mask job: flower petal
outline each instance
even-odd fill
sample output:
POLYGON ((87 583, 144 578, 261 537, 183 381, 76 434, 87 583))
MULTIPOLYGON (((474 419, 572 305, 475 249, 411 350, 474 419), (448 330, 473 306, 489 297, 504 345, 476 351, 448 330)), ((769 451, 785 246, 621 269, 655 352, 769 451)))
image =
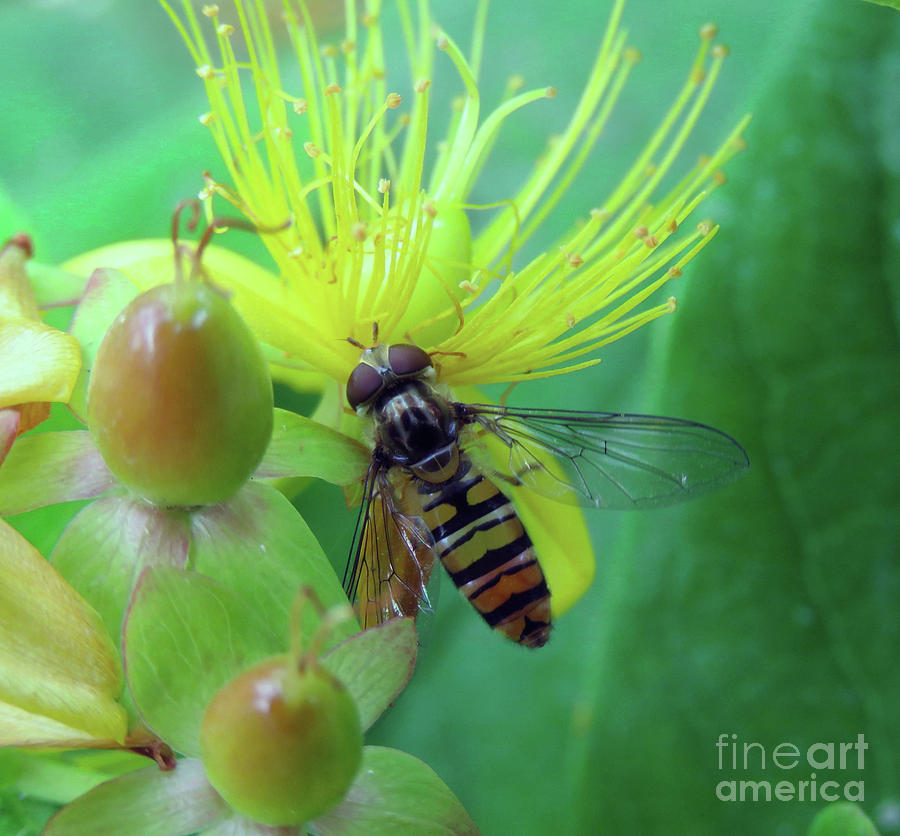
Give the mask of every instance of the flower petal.
POLYGON ((81 364, 80 348, 73 337, 39 321, 21 318, 0 321, 0 407, 39 401, 67 401, 75 383, 81 364))
POLYGON ((122 688, 121 670, 111 640, 97 614, 40 554, 7 523, 0 521, 0 642, 0 745, 81 745, 104 741, 123 741, 126 729, 125 712, 116 699, 122 688))

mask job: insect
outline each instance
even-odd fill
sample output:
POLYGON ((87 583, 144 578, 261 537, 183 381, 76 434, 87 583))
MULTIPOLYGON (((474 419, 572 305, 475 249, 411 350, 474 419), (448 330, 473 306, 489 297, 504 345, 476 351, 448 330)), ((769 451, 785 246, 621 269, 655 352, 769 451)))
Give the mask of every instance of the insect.
POLYGON ((746 452, 733 438, 711 427, 679 419, 640 415, 519 408, 454 402, 437 383, 432 357, 413 344, 379 344, 364 350, 346 385, 348 402, 355 411, 371 421, 375 442, 344 580, 348 595, 356 599, 363 627, 428 608, 427 586, 436 558, 489 626, 522 645, 538 648, 547 642, 551 626, 550 592, 533 545, 502 486, 521 484, 559 501, 613 509, 654 507, 685 500, 729 483, 750 467, 746 452))

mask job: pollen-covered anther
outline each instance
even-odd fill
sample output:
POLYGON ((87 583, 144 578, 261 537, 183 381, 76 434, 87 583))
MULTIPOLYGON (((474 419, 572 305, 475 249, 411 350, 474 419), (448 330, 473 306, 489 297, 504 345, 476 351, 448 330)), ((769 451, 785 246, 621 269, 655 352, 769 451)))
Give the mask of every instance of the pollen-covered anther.
POLYGON ((567 254, 566 259, 567 262, 574 270, 583 265, 584 261, 583 257, 579 254, 567 254))
POLYGON ((697 230, 704 236, 708 234, 712 230, 713 226, 713 221, 707 219, 700 222, 697 226, 697 230))
POLYGON ((699 32, 701 39, 708 40, 715 38, 719 31, 716 23, 708 22, 701 26, 699 32))
POLYGON ((669 313, 673 313, 677 308, 677 301, 676 297, 672 296, 667 301, 667 308, 669 313))
POLYGON ((351 228, 351 235, 353 239, 359 242, 364 241, 367 236, 367 225, 362 222, 355 222, 351 228))
POLYGON ((325 95, 334 95, 341 92, 342 88, 336 83, 332 83, 327 85, 323 91, 325 95))
POLYGON ((215 73, 212 67, 208 64, 204 64, 197 67, 195 71, 199 77, 205 80, 211 80, 215 77, 215 73))
POLYGON ((644 240, 644 244, 649 248, 655 248, 659 243, 658 239, 653 235, 648 235, 644 240))
POLYGON ((426 91, 429 87, 431 85, 431 81, 427 79, 420 79, 415 83, 414 88, 415 92, 422 93, 426 91))
POLYGON ((233 34, 234 30, 233 26, 229 24, 222 23, 217 26, 216 30, 218 35, 225 37, 229 37, 233 34))
POLYGON ((554 98, 557 94, 557 89, 552 86, 548 86, 545 90, 544 94, 546 98, 550 99, 554 98))
POLYGON ((673 218, 672 217, 666 226, 667 233, 674 234, 678 229, 678 223, 677 219, 673 218))
POLYGON ((219 13, 219 6, 216 4, 208 4, 203 6, 201 10, 203 15, 212 18, 216 17, 219 13))
POLYGON ((642 60, 642 53, 635 47, 630 46, 625 49, 624 54, 624 61, 631 64, 636 64, 642 60))
POLYGON ((308 103, 306 99, 300 98, 293 103, 293 108, 294 112, 301 115, 306 113, 308 109, 308 103))
POLYGON ((321 152, 321 149, 311 141, 306 141, 303 146, 305 152, 309 157, 314 159, 320 156, 321 152))
POLYGON ((390 190, 391 184, 390 180, 385 178, 381 178, 378 182, 377 189, 380 194, 386 194, 390 190))
POLYGON ((207 127, 215 122, 215 114, 211 112, 207 112, 198 116, 198 120, 200 124, 207 127))
POLYGON ((577 320, 573 314, 570 313, 566 315, 566 324, 568 329, 572 329, 576 324, 577 320))
POLYGON ((429 199, 423 202, 423 210, 426 215, 431 218, 435 218, 438 213, 437 207, 433 199, 429 199))
POLYGON ((667 274, 669 278, 677 278, 682 275, 682 271, 678 266, 673 266, 668 269, 667 274))
POLYGON ((395 109, 400 106, 402 102, 402 98, 399 94, 395 93, 391 93, 386 97, 385 106, 389 109, 395 109))
POLYGON ((724 171, 718 170, 713 173, 713 181, 718 185, 724 185, 727 181, 727 176, 724 171))
POLYGON ((633 230, 633 234, 636 238, 641 239, 645 239, 649 234, 649 229, 645 226, 642 225, 637 227, 633 230))
POLYGON ((730 48, 726 45, 721 44, 717 44, 711 49, 712 55, 716 58, 723 58, 727 57, 730 52, 730 48))

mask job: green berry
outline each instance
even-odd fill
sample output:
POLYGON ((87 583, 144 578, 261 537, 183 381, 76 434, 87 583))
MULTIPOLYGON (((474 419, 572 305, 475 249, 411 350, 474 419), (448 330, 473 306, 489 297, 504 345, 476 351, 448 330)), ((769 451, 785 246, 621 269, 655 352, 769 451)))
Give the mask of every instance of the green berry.
POLYGON ((252 819, 270 825, 296 825, 316 818, 336 805, 347 792, 360 765, 362 753, 362 734, 356 705, 341 682, 316 664, 296 669, 284 655, 256 665, 223 687, 207 707, 201 727, 201 745, 205 769, 211 784, 233 808, 252 819))
POLYGON ((134 299, 116 319, 104 337, 91 372, 88 394, 88 423, 93 438, 108 467, 123 484, 156 504, 167 506, 211 505, 229 499, 244 483, 257 466, 270 440, 273 423, 273 396, 269 371, 256 338, 224 296, 203 282, 194 280, 156 286, 134 299))

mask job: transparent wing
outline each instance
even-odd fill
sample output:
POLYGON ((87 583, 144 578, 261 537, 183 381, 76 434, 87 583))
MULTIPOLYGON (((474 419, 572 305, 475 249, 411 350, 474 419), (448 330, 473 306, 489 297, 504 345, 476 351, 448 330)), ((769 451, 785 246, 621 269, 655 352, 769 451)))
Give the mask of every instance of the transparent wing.
POLYGON ((404 514, 399 508, 398 493, 406 488, 382 465, 373 459, 366 476, 362 500, 344 578, 344 587, 349 599, 356 603, 359 618, 364 629, 396 617, 415 616, 420 610, 432 611, 427 589, 434 565, 433 538, 421 518, 404 514))
POLYGON ((515 408, 480 404, 456 404, 459 419, 472 426, 497 469, 498 460, 504 462, 499 472, 508 480, 525 485, 550 498, 599 508, 624 509, 656 507, 683 501, 724 486, 741 476, 749 466, 749 458, 740 444, 726 434, 711 427, 681 419, 642 415, 515 408))

